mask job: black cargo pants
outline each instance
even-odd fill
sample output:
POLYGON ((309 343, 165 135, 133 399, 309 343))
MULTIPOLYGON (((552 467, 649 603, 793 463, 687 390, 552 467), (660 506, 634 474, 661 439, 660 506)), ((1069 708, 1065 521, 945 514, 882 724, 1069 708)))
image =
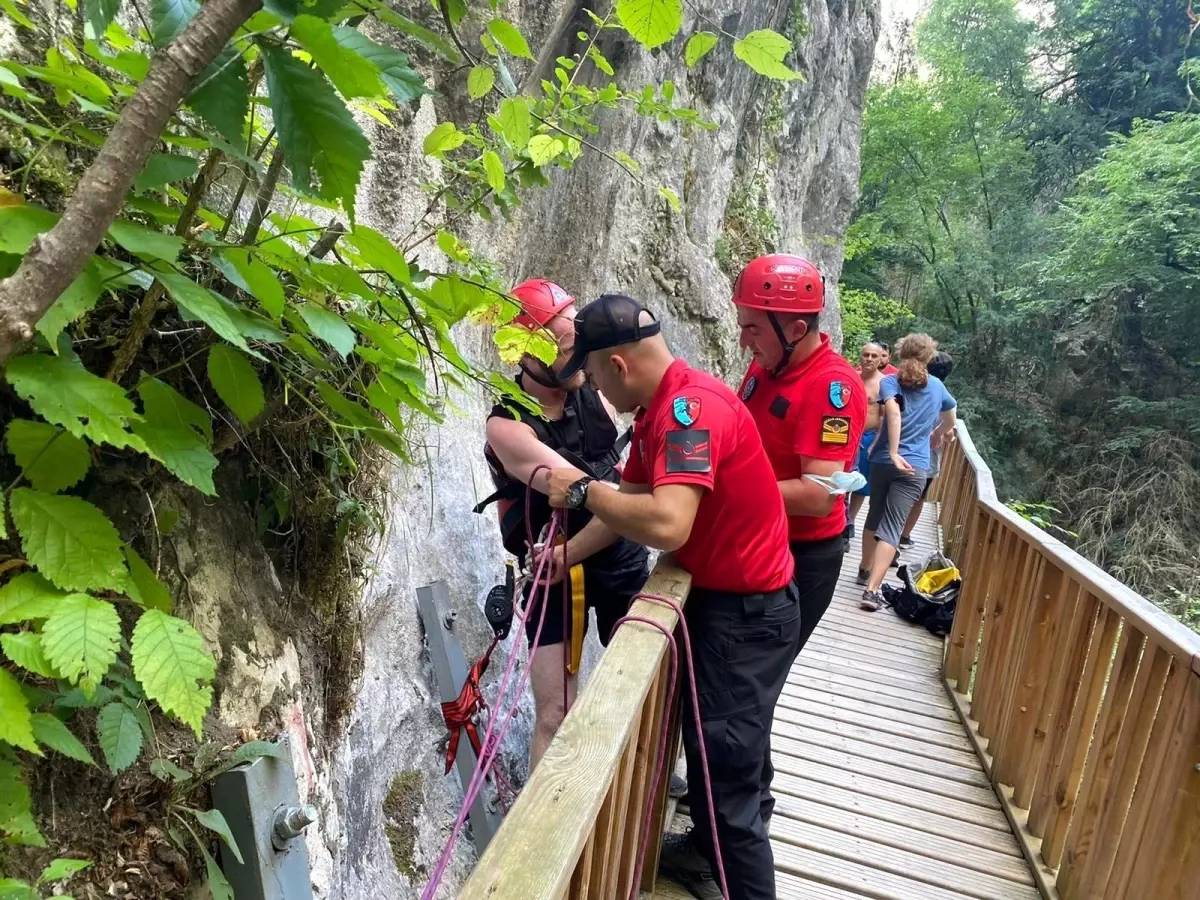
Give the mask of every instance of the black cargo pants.
MULTIPOLYGON (((701 728, 708 761, 719 841, 731 900, 776 900, 773 859, 762 812, 773 772, 770 762, 770 735, 775 707, 797 649, 802 620, 793 584, 786 589, 768 594, 739 595, 692 589, 685 610, 692 643, 701 728)), ((694 824, 693 839, 698 849, 715 865, 699 747, 689 691, 685 688, 682 735, 689 775, 688 804, 694 824)))
POLYGON ((794 581, 798 595, 801 619, 801 626, 798 650, 802 649, 830 605, 841 571, 844 553, 841 535, 823 540, 794 542, 790 545, 795 564, 794 581))

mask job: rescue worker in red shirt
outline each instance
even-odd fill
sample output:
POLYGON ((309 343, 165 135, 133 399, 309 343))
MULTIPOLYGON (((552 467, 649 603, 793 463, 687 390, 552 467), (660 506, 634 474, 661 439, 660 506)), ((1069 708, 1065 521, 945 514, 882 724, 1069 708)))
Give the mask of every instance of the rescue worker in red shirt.
MULTIPOLYGON (((580 373, 562 374, 561 369, 574 350, 574 299, 558 285, 544 280, 529 280, 511 290, 523 310, 514 323, 529 329, 543 329, 560 346, 557 360, 548 366, 529 354, 522 358, 518 384, 542 405, 542 415, 497 404, 487 418, 485 454, 498 490, 475 508, 478 513, 492 502, 499 502, 501 532, 505 547, 525 566, 527 561, 526 484, 535 488, 529 506, 530 526, 535 542, 552 515, 547 499, 547 470, 532 473, 540 467, 576 469, 579 460, 596 476, 616 485, 623 442, 610 409, 580 373)), ((576 691, 576 675, 564 676, 569 647, 576 623, 566 615, 563 591, 555 589, 544 615, 534 608, 526 620, 527 639, 532 646, 539 619, 543 621, 536 654, 532 655, 531 682, 535 705, 535 725, 530 748, 530 772, 535 767, 552 740, 576 691)), ((601 643, 607 645, 613 625, 627 612, 632 598, 648 578, 647 549, 622 539, 585 552, 575 547, 570 556, 572 565, 583 563, 584 602, 595 610, 601 643)), ((592 517, 583 510, 568 517, 568 533, 580 532, 592 517)), ((554 579, 557 584, 565 575, 560 569, 554 579)), ((571 642, 571 649, 579 650, 579 640, 571 642)), ((586 630, 586 616, 578 625, 586 630)))
POLYGON ((684 611, 691 634, 702 736, 695 730, 691 708, 684 707, 683 742, 692 784, 689 805, 694 825, 690 834, 667 837, 659 868, 704 900, 721 896, 712 868, 715 859, 701 777, 700 740, 705 740, 720 846, 731 900, 775 900, 773 858, 763 813, 771 810, 769 738, 775 706, 795 654, 801 622, 792 582, 793 567, 783 501, 757 429, 745 407, 726 385, 672 357, 654 319, 635 299, 607 294, 583 308, 575 319, 575 352, 561 373, 565 378, 580 368, 619 412, 637 412, 630 456, 617 489, 563 468, 549 473, 550 503, 558 508, 587 508, 595 517, 578 537, 582 550, 621 537, 674 553, 678 563, 692 574, 692 588, 684 611))
POLYGON ((825 301, 824 278, 810 261, 787 254, 772 254, 750 261, 734 284, 732 302, 736 305, 741 347, 750 350, 753 359, 738 392, 759 429, 788 513, 790 546, 796 564, 795 581, 800 604, 801 634, 797 652, 802 648, 830 604, 840 573, 845 548, 846 504, 842 495, 835 495, 805 475, 828 476, 853 469, 867 415, 866 397, 860 377, 819 330, 819 316, 825 301))

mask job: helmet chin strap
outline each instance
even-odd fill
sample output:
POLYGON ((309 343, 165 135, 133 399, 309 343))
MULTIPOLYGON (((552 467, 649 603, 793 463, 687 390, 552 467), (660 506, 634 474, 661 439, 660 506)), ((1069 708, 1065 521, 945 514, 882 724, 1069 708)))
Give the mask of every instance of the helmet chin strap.
POLYGON ((548 389, 561 390, 563 386, 553 371, 547 366, 539 361, 538 363, 542 371, 536 371, 523 361, 519 365, 520 371, 538 384, 548 389))
POLYGON ((782 357, 771 373, 771 378, 777 378, 787 368, 790 358, 796 347, 796 343, 789 343, 786 338, 782 327, 774 312, 767 312, 767 317, 782 347, 782 357))

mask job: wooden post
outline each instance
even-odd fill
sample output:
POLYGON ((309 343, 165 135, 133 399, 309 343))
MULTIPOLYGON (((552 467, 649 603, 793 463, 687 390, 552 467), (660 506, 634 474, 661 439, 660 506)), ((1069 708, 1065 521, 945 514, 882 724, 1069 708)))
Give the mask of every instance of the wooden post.
POLYGON ((988 585, 994 557, 993 548, 997 540, 998 524, 981 510, 977 514, 976 527, 968 555, 967 568, 963 570, 963 590, 959 600, 951 633, 949 637, 944 675, 955 682, 955 690, 964 695, 971 695, 971 676, 979 646, 981 621, 985 613, 988 585))
POLYGON ((999 533, 994 552, 988 558, 988 581, 984 607, 981 613, 981 634, 979 654, 975 666, 973 685, 971 692, 971 716, 977 722, 981 721, 979 711, 984 705, 984 699, 993 688, 990 681, 991 667, 1001 636, 1000 618, 1004 613, 1007 603, 1003 586, 1011 577, 1010 549, 1017 541, 1015 534, 998 522, 999 533))
POLYGON ((1001 772, 999 764, 1002 757, 1006 759, 1006 747, 1011 731, 1015 706, 1014 700, 1020 680, 1021 664, 1034 622, 1035 598, 1039 595, 1045 560, 1035 545, 1029 545, 1025 573, 1017 594, 1018 601, 1015 615, 1011 621, 1012 635, 1001 678, 1003 689, 997 709, 995 739, 990 746, 994 759, 993 782, 1011 784, 1009 773, 1001 772))

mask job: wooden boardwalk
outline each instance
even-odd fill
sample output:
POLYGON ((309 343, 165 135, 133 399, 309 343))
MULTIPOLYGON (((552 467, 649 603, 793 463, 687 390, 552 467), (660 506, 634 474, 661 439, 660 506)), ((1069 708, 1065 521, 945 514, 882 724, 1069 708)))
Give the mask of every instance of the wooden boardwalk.
MULTIPOLYGON (((938 673, 943 641, 901 620, 889 608, 872 614, 857 608, 862 588, 853 582, 860 552, 856 542, 846 560, 833 603, 794 666, 777 708, 772 739, 777 807, 770 826, 780 900, 952 900, 1037 900, 1039 896, 1029 869, 938 673)), ((914 537, 918 546, 902 553, 902 561, 917 562, 937 544, 936 509, 927 506, 914 537)), ((663 879, 655 895, 668 900, 681 900, 690 894, 663 879)), ((672 831, 688 826, 682 814, 672 824, 672 831)))

